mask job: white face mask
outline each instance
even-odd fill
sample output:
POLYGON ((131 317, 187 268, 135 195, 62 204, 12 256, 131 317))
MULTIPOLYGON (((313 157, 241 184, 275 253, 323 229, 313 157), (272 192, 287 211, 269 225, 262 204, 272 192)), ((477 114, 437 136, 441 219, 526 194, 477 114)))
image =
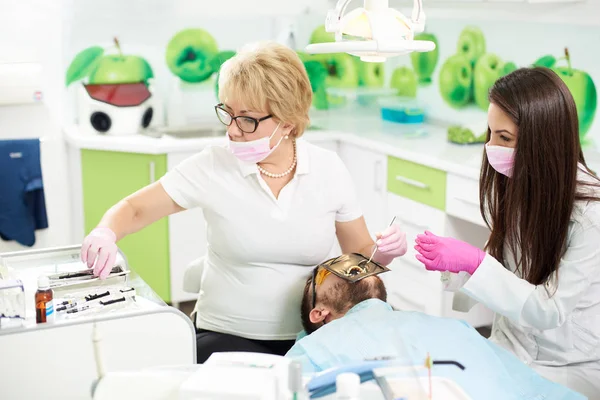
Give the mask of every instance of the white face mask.
POLYGON ((278 129, 281 123, 281 121, 270 136, 247 142, 233 142, 227 132, 228 146, 231 152, 239 159, 244 162, 257 163, 262 161, 268 157, 280 144, 283 138, 283 135, 277 144, 272 149, 270 146, 270 141, 278 129))

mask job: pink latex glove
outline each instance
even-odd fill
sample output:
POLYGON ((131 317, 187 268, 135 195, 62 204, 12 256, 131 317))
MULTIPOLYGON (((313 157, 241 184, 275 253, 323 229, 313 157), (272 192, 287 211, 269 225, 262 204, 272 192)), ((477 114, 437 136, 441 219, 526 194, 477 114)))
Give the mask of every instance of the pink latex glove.
POLYGON ((424 264, 427 270, 436 271, 448 271, 454 273, 465 271, 472 275, 480 265, 484 258, 486 253, 479 249, 469 244, 453 238, 437 236, 427 230, 424 234, 417 235, 415 249, 418 253, 416 256, 417 260, 424 264))
POLYGON ((116 242, 116 235, 110 228, 103 227, 93 229, 88 236, 84 240, 81 249, 81 260, 87 264, 88 268, 94 267, 93 273, 101 279, 105 279, 111 271, 115 262, 118 249, 116 242))
POLYGON ((376 235, 377 239, 376 243, 377 247, 376 255, 375 259, 388 265, 394 258, 402 256, 407 253, 407 247, 406 234, 400 230, 400 229, 397 225, 393 224, 382 232, 376 235))

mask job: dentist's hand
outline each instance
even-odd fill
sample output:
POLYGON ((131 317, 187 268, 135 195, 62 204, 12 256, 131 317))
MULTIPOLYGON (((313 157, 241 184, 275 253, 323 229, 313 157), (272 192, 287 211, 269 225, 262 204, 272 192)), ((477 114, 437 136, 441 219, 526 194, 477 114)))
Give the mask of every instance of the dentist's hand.
POLYGON ((402 256, 407 253, 407 247, 406 234, 400 230, 400 229, 396 224, 390 226, 382 232, 376 234, 377 242, 376 240, 377 249, 375 257, 377 261, 386 264, 388 264, 392 262, 394 258, 402 256))
POLYGON ((479 249, 467 243, 448 237, 439 237, 428 231, 417 236, 415 249, 417 250, 416 258, 425 265, 427 270, 436 271, 448 271, 454 273, 465 271, 472 275, 480 265, 484 258, 486 253, 479 249))
POLYGON ((107 278, 113 267, 115 262, 118 249, 116 242, 116 235, 110 228, 103 227, 93 229, 88 236, 84 240, 81 249, 81 260, 90 268, 94 267, 93 274, 103 279, 107 278))

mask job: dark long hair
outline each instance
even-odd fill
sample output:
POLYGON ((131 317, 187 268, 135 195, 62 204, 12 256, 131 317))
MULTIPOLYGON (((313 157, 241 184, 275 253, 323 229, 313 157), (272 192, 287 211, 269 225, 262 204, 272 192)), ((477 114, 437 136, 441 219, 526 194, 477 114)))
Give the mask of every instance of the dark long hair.
MULTIPOLYGON (((558 268, 560 260, 565 251, 569 223, 575 201, 599 201, 593 192, 581 190, 587 185, 598 187, 597 183, 577 182, 578 163, 582 164, 588 174, 596 177, 587 167, 579 141, 579 127, 575 103, 568 88, 557 74, 546 68, 521 68, 499 79, 490 90, 489 99, 512 119, 518 128, 515 152, 513 175, 510 179, 495 171, 491 166, 484 151, 480 180, 480 207, 482 215, 491 232, 485 251, 504 264, 505 247, 511 251, 521 277, 536 286, 545 283, 558 268)), ((491 134, 488 126, 488 142, 491 134)))

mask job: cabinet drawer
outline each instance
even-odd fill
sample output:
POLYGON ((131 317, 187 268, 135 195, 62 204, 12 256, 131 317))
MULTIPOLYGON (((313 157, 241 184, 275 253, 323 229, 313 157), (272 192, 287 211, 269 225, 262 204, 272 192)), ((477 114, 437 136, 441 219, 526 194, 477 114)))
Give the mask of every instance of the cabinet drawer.
POLYGON ((445 210, 446 194, 446 173, 443 171, 408 161, 392 157, 388 157, 388 179, 387 187, 389 192, 393 193, 436 208, 440 210, 445 210))
POLYGON ((446 212, 450 215, 484 227, 486 226, 480 212, 479 191, 479 181, 451 174, 448 174, 447 187, 446 212))
MULTIPOLYGON (((388 295, 387 302, 396 309, 407 311, 418 311, 437 316, 441 316, 443 312, 442 302, 443 289, 438 277, 437 285, 423 285, 421 282, 412 280, 408 275, 400 273, 392 276, 392 271, 381 275, 381 278, 385 283, 388 295)), ((407 264, 403 266, 399 262, 396 268, 402 268, 402 270, 409 271, 415 267, 407 264)))

